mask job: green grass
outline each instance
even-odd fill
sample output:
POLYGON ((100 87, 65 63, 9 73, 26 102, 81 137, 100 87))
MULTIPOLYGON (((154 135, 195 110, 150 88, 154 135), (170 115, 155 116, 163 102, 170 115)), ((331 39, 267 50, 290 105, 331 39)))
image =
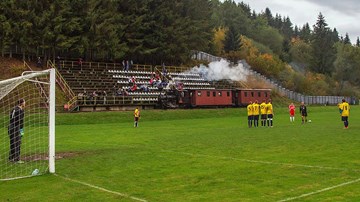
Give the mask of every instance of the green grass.
MULTIPOLYGON (((149 201, 277 201, 302 195, 356 180, 360 178, 359 121, 360 108, 352 105, 349 129, 344 130, 336 107, 319 107, 309 106, 309 118, 313 122, 301 126, 298 114, 295 123, 290 123, 286 107, 275 107, 274 128, 247 128, 245 109, 216 109, 163 111, 153 110, 143 110, 139 128, 133 128, 132 112, 111 112, 64 114, 57 114, 56 149, 58 153, 73 152, 77 155, 56 161, 56 172, 59 176, 48 175, 13 181, 0 182, 0 200, 9 201, 137 201, 127 196, 135 197, 149 201), (122 196, 106 192, 75 182, 66 180, 65 178, 79 181, 127 195, 122 196)), ((360 201, 360 182, 356 182, 298 199, 298 201, 360 201)))

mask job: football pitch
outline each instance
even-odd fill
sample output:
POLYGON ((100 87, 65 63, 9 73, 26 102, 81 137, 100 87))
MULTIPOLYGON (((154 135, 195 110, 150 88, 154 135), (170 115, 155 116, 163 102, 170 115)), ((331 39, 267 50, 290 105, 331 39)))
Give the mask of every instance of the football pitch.
POLYGON ((247 128, 246 108, 178 110, 142 110, 139 128, 133 128, 132 111, 64 114, 56 114, 56 153, 60 158, 56 160, 56 175, 50 174, 19 180, 0 182, 0 201, 7 201, 223 201, 360 201, 360 107, 352 105, 348 129, 344 129, 336 106, 308 106, 310 123, 302 125, 297 107, 295 123, 290 123, 287 107, 275 107, 274 127, 247 128))

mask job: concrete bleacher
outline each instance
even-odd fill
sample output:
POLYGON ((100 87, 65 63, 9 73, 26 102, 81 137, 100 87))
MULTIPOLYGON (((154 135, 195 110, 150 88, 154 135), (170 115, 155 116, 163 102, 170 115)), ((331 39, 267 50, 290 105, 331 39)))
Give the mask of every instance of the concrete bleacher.
MULTIPOLYGON (((155 106, 162 89, 155 86, 150 86, 150 80, 155 74, 156 69, 146 65, 134 65, 132 69, 128 71, 122 70, 121 64, 111 63, 99 63, 85 62, 80 66, 74 61, 62 61, 58 67, 59 72, 76 95, 78 95, 78 99, 77 103, 81 108, 90 107, 88 110, 111 110, 116 106, 132 106, 136 105, 149 106, 155 106), (120 89, 128 89, 132 86, 129 82, 130 77, 135 77, 138 88, 135 92, 130 92, 126 95, 118 95, 117 92, 120 89), (144 92, 139 89, 140 85, 147 85, 149 89, 149 92, 144 92), (92 95, 94 91, 99 95, 95 97, 92 95)), ((171 79, 175 82, 183 82, 183 89, 215 89, 209 82, 205 81, 199 74, 192 74, 177 72, 168 72, 167 79, 171 79)), ((164 78, 160 71, 156 72, 164 78)))

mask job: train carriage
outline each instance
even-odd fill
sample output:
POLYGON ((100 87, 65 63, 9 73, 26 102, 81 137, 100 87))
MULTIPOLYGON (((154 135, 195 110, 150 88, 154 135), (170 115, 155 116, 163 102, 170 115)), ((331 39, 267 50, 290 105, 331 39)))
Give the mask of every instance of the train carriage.
POLYGON ((256 100, 259 102, 270 99, 271 93, 271 89, 237 89, 233 90, 227 89, 193 89, 191 90, 185 90, 177 93, 177 99, 176 104, 177 102, 178 107, 186 108, 201 107, 239 107, 249 105, 250 101, 254 102, 256 100))
POLYGON ((271 98, 271 89, 237 89, 235 94, 234 95, 235 105, 238 106, 245 106, 249 104, 251 102, 249 101, 254 102, 256 99, 259 103, 262 102, 263 100, 267 100, 271 98))

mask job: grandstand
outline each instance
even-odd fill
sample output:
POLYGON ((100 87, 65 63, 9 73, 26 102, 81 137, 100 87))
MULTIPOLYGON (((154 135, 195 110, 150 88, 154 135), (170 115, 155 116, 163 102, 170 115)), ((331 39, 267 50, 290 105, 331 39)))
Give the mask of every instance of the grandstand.
POLYGON ((129 71, 123 70, 122 64, 117 63, 84 62, 80 65, 75 61, 59 61, 56 67, 61 76, 72 91, 74 95, 74 99, 65 105, 65 110, 91 111, 114 110, 119 110, 130 109, 134 106, 142 106, 142 108, 153 108, 157 106, 159 95, 164 92, 164 89, 173 87, 185 90, 200 89, 214 89, 216 88, 198 74, 183 73, 190 69, 186 67, 181 67, 165 66, 168 71, 165 75, 159 70, 163 67, 158 66, 144 65, 133 65, 129 71), (156 76, 163 83, 154 84, 150 85, 150 80, 156 76), (136 81, 137 88, 133 89, 134 83, 130 81, 133 77, 136 81))

